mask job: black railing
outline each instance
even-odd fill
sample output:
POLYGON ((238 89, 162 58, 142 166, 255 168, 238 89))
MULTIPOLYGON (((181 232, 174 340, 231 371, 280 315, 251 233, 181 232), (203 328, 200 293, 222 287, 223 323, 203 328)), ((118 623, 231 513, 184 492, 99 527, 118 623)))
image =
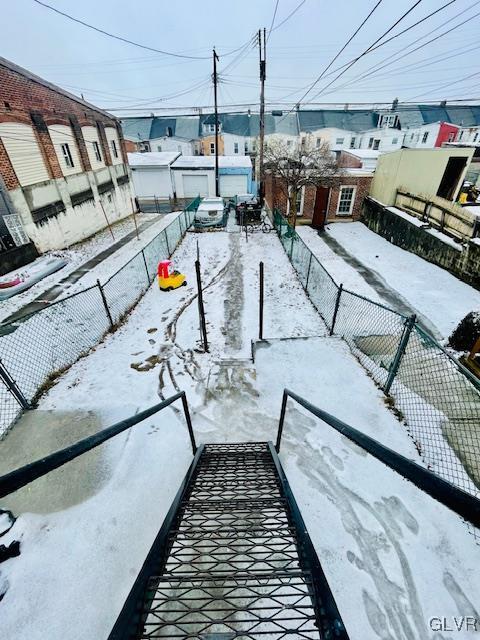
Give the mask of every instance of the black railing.
POLYGON ((334 416, 318 408, 302 397, 287 389, 284 389, 280 418, 275 449, 279 452, 283 433, 287 402, 289 397, 325 423, 350 440, 413 484, 417 487, 476 527, 480 529, 480 500, 467 493, 400 454, 384 446, 370 437, 345 423, 334 416))
POLYGON ((115 436, 143 421, 180 399, 182 403, 193 453, 195 455, 197 449, 186 394, 182 391, 151 407, 131 417, 121 421, 91 436, 85 438, 72 445, 6 474, 0 478, 0 499, 23 487, 105 442, 115 436))

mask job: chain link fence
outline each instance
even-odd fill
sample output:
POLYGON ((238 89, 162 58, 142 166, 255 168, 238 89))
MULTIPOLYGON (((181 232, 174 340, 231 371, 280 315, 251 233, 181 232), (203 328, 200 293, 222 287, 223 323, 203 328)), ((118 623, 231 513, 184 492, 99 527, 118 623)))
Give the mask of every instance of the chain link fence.
POLYGON ((274 225, 281 241, 304 288, 332 334, 342 337, 360 362, 386 394, 390 395, 404 418, 406 427, 421 457, 431 470, 449 482, 475 496, 480 497, 480 382, 415 322, 415 317, 409 318, 383 305, 348 290, 337 284, 279 212, 274 210, 274 225))
POLYGON ((53 303, 48 307, 0 325, 0 437, 4 435, 23 410, 28 407, 57 375, 69 367, 101 341, 103 337, 119 323, 145 293, 155 278, 159 261, 171 255, 192 223, 200 199, 197 198, 178 216, 141 250, 102 285, 100 283, 53 303))

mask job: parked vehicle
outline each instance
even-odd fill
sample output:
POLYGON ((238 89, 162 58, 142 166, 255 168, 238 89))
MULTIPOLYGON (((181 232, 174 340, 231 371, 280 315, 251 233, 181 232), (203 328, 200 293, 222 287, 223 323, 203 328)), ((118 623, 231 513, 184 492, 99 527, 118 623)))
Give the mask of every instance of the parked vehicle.
POLYGON ((202 200, 196 212, 194 222, 196 227, 208 227, 225 226, 228 212, 221 197, 209 197, 202 200))
POLYGON ((242 194, 235 197, 235 207, 236 223, 242 225, 247 223, 260 221, 261 217, 261 207, 258 198, 253 194, 242 194))

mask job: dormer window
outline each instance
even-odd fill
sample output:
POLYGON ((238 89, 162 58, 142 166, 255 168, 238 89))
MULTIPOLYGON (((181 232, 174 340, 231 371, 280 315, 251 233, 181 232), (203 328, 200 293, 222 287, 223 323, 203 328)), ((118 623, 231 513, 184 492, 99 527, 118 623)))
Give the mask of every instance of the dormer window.
POLYGON ((398 116, 394 114, 384 114, 379 117, 378 127, 381 128, 392 128, 396 126, 397 122, 398 116))
MULTIPOLYGON (((215 125, 214 123, 212 124, 204 124, 204 131, 206 134, 211 133, 215 134, 215 125)), ((221 123, 219 123, 218 126, 218 130, 220 133, 221 129, 221 123)))

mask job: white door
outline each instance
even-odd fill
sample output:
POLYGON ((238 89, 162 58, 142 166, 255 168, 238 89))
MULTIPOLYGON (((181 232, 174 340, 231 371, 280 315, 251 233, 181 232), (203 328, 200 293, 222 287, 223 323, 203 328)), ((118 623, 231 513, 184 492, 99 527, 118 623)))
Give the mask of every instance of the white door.
POLYGON ((198 175, 183 175, 183 185, 184 197, 195 197, 199 195, 202 197, 208 196, 208 176, 204 174, 198 175))
POLYGON ((247 187, 248 183, 248 175, 220 175, 220 195, 223 197, 231 197, 236 195, 248 193, 247 187))

